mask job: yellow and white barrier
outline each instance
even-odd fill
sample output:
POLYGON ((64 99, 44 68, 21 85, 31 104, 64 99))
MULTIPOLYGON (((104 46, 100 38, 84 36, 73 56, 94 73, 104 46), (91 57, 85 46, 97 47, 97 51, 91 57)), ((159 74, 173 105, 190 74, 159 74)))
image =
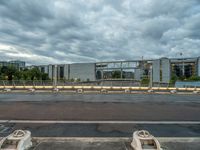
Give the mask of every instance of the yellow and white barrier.
POLYGON ((132 91, 148 91, 150 90, 159 92, 160 91, 164 91, 168 92, 172 91, 183 92, 187 92, 200 93, 200 88, 185 88, 167 87, 151 87, 153 88, 147 87, 129 87, 111 86, 55 86, 57 87, 53 86, 0 86, 1 91, 2 90, 6 89, 17 90, 26 90, 30 89, 41 90, 52 90, 55 88, 59 89, 60 90, 73 90, 78 91, 76 90, 82 89, 84 93, 84 91, 99 91, 103 93, 105 93, 109 91, 121 91, 127 93, 131 92, 132 91), (195 91, 197 92, 194 92, 195 91))

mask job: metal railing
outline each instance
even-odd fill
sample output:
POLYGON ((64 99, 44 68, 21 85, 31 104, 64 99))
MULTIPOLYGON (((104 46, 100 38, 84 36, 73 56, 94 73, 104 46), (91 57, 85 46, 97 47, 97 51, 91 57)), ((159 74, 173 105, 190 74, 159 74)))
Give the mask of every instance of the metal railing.
MULTIPOLYGON (((57 84, 56 86, 107 86, 124 87, 149 87, 149 84, 141 84, 140 82, 132 80, 122 81, 111 80, 107 81, 108 80, 94 81, 77 82, 73 82, 65 80, 59 80, 56 82, 57 84)), ((14 80, 10 81, 6 80, 0 80, 0 86, 55 86, 53 81, 54 80, 14 80)), ((155 83, 157 84, 153 84, 153 87, 174 87, 174 84, 163 84, 155 83)))

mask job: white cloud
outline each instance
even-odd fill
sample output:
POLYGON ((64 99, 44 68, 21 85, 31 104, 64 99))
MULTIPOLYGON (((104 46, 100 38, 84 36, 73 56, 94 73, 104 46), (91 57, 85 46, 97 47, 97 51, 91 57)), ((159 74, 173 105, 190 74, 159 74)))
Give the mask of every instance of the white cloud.
POLYGON ((136 59, 140 59, 142 55, 145 58, 153 58, 166 56, 169 57, 174 57, 176 53, 182 51, 185 56, 191 57, 200 55, 199 47, 200 45, 200 4, 199 0, 176 0, 178 1, 170 0, 122 0, 67 0, 36 0, 32 1, 22 0, 18 0, 12 1, 8 0, 6 1, 0 1, 0 55, 2 60, 15 59, 19 59, 24 60, 31 64, 63 63, 78 62, 90 62, 111 60, 136 59))

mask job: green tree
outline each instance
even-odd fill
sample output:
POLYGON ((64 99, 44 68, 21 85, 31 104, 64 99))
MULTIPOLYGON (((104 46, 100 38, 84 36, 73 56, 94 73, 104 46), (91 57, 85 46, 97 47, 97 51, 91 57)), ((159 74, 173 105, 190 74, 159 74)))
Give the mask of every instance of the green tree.
POLYGON ((31 80, 31 78, 29 74, 29 70, 26 68, 20 72, 21 74, 21 79, 24 80, 31 80))
POLYGON ((22 72, 17 70, 14 75, 13 80, 21 80, 22 78, 22 72))
POLYGON ((143 77, 141 81, 141 84, 144 85, 148 85, 150 81, 151 80, 147 77, 143 77))
POLYGON ((192 76, 189 78, 187 79, 190 81, 200 81, 200 77, 198 76, 194 76, 196 75, 192 76))
POLYGON ((1 69, 1 76, 5 79, 9 80, 13 80, 13 79, 15 75, 18 70, 16 69, 17 68, 12 65, 8 65, 10 66, 3 66, 1 69))
POLYGON ((114 71, 112 74, 112 78, 121 78, 121 71, 114 71))
POLYGON ((37 67, 30 69, 25 68, 25 69, 19 71, 15 66, 9 65, 11 66, 6 66, 0 67, 0 80, 49 80, 48 74, 44 73, 41 72, 37 67))
POLYGON ((172 74, 170 82, 171 84, 175 84, 175 83, 179 78, 174 74, 172 74))
POLYGON ((49 80, 49 77, 47 73, 42 73, 42 78, 41 76, 42 80, 49 80))
POLYGON ((41 80, 42 78, 42 74, 38 68, 36 67, 33 68, 29 70, 28 69, 28 74, 31 80, 41 80))

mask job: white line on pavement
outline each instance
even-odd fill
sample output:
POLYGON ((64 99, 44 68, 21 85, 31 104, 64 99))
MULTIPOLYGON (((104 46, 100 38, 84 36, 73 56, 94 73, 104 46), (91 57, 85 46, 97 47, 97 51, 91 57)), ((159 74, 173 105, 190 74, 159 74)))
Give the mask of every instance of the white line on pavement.
POLYGON ((57 124, 55 123, 60 124, 74 124, 72 123, 77 124, 200 124, 200 121, 76 121, 60 120, 0 120, 0 123, 26 123, 37 124, 35 123, 42 124, 57 124))

